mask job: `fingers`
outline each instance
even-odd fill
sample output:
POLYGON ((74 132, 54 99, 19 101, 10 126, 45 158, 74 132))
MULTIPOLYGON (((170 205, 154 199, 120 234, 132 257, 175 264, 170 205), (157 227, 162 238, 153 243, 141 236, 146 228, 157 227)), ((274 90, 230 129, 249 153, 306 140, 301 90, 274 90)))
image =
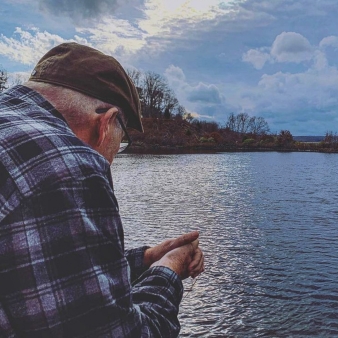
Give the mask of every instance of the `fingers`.
POLYGON ((200 248, 198 247, 199 241, 197 238, 196 240, 188 244, 179 247, 172 250, 167 253, 158 261, 154 262, 151 266, 164 266, 168 267, 174 271, 183 279, 184 279, 190 276, 194 278, 202 272, 204 271, 204 257, 202 252, 200 248))
POLYGON ((196 240, 199 236, 199 232, 197 231, 193 231, 188 233, 187 233, 180 236, 175 239, 170 240, 168 241, 169 249, 170 250, 172 250, 179 247, 190 243, 196 240))
MULTIPOLYGON (((164 241, 158 245, 148 249, 145 252, 143 261, 145 266, 149 266, 156 261, 160 259, 167 253, 170 251, 193 242, 199 237, 199 231, 194 231, 189 233, 184 234, 175 239, 169 239, 164 241)), ((194 244, 193 248, 198 247, 194 244)))
POLYGON ((188 268, 189 274, 192 278, 194 278, 204 271, 204 257, 203 253, 200 248, 197 248, 195 251, 194 255, 190 264, 188 268))

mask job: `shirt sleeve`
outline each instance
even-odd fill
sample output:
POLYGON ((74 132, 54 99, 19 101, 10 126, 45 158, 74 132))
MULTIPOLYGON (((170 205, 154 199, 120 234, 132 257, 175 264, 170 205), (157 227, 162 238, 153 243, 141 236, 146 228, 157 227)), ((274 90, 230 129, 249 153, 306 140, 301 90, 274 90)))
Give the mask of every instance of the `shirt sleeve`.
POLYGON ((178 309, 182 296, 182 284, 178 276, 168 268, 155 267, 145 271, 138 279, 133 288, 131 284, 129 260, 134 271, 141 272, 140 258, 142 250, 124 253, 123 231, 115 197, 107 181, 103 177, 93 175, 84 179, 60 182, 35 192, 29 198, 25 198, 2 224, 0 279, 1 301, 14 332, 19 336, 39 338, 46 337, 177 337, 180 327, 177 317, 178 309))
POLYGON ((146 271, 148 267, 147 267, 143 264, 144 254, 146 249, 151 248, 148 246, 142 246, 144 247, 135 248, 127 250, 125 250, 125 255, 127 259, 128 263, 130 267, 130 272, 131 280, 132 282, 140 276, 140 275, 146 271))

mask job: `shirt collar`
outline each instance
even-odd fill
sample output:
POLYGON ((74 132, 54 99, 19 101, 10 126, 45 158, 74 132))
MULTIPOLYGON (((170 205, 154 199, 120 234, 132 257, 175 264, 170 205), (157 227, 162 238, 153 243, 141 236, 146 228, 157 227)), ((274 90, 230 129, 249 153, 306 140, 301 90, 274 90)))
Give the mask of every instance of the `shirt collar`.
POLYGON ((11 96, 19 97, 24 100, 31 103, 35 104, 47 111, 54 116, 62 120, 67 123, 65 119, 59 111, 48 101, 40 94, 34 90, 30 88, 23 85, 15 85, 9 89, 4 92, 4 94, 13 95, 11 96))

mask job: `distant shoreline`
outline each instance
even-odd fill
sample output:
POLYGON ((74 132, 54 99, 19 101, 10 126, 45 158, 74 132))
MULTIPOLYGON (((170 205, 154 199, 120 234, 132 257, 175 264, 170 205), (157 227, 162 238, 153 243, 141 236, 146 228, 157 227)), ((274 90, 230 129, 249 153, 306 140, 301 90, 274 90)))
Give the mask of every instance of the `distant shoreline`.
POLYGON ((193 154, 205 154, 227 152, 231 153, 236 152, 307 152, 330 153, 338 153, 338 149, 329 148, 315 149, 311 148, 311 149, 302 148, 304 149, 296 148, 264 148, 256 147, 258 148, 246 147, 233 147, 211 146, 199 146, 181 147, 159 146, 155 145, 153 146, 141 147, 137 146, 135 147, 131 146, 125 153, 132 154, 193 154))
POLYGON ((201 153, 234 152, 269 152, 273 151, 284 152, 313 152, 334 153, 338 153, 338 136, 331 132, 324 136, 294 136, 287 130, 281 130, 279 134, 252 133, 236 132, 227 127, 221 128, 217 124, 195 121, 190 122, 183 119, 143 118, 142 121, 144 129, 144 134, 130 129, 130 136, 133 141, 131 146, 128 150, 129 153, 152 154, 178 154, 201 153))

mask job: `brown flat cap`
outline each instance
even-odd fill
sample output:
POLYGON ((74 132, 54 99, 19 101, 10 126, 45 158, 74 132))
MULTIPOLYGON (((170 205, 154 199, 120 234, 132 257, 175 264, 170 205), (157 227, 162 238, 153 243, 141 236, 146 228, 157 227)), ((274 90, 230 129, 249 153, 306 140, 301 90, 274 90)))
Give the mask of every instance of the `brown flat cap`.
POLYGON ((29 80, 54 84, 69 88, 111 104, 119 106, 122 109, 128 120, 127 126, 133 128, 142 132, 141 111, 137 90, 121 65, 116 59, 90 47, 74 43, 64 43, 53 48, 42 57, 33 71, 29 80))

